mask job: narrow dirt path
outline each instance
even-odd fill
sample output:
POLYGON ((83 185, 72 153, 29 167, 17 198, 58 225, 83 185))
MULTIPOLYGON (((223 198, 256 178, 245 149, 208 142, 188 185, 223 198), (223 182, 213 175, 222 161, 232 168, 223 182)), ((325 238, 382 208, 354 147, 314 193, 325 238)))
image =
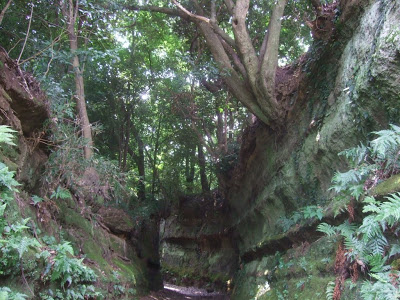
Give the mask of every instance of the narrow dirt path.
POLYGON ((164 289, 160 291, 156 292, 152 292, 150 295, 140 298, 140 300, 204 300, 230 300, 229 296, 221 293, 215 292, 207 292, 207 290, 190 287, 185 287, 177 286, 169 284, 164 284, 164 289))

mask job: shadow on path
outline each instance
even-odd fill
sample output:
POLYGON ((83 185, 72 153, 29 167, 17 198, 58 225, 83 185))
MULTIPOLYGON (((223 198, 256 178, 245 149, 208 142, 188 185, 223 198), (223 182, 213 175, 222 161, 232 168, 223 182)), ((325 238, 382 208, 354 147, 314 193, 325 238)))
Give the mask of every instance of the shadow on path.
POLYGON ((152 292, 150 295, 146 296, 140 298, 140 300, 203 300, 201 299, 208 300, 230 300, 229 296, 221 293, 215 292, 208 292, 205 290, 192 287, 185 287, 177 286, 169 284, 164 284, 164 289, 160 291, 156 292, 152 292))

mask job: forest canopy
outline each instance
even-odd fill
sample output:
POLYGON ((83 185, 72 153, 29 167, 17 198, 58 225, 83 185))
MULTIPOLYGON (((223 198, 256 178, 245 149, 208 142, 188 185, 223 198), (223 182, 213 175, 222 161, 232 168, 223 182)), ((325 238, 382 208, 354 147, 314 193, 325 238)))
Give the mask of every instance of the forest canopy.
POLYGON ((115 161, 121 170, 125 172, 140 199, 156 198, 177 188, 188 193, 207 192, 218 186, 218 181, 232 169, 237 161, 240 139, 245 128, 257 119, 274 130, 279 130, 285 126, 286 115, 293 105, 293 94, 297 87, 301 57, 314 41, 325 41, 333 32, 332 17, 335 13, 334 5, 323 1, 251 0, 129 1, 40 0, 36 1, 2 0, 0 4, 0 44, 21 68, 32 73, 39 79, 49 98, 54 122, 74 127, 75 134, 85 139, 84 154, 87 159, 99 154, 115 161))

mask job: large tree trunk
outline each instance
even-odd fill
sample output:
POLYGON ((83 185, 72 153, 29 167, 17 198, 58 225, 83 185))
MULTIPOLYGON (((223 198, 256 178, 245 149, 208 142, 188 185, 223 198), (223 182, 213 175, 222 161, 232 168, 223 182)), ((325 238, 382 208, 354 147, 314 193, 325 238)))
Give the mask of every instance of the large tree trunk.
POLYGON ((84 147, 84 157, 87 159, 91 158, 92 154, 92 147, 93 145, 91 129, 87 113, 84 87, 83 72, 81 69, 79 58, 77 54, 78 46, 78 40, 77 35, 75 28, 76 23, 79 9, 79 5, 78 0, 74 6, 73 0, 69 0, 67 5, 64 0, 63 9, 63 13, 67 20, 67 28, 70 45, 70 50, 73 56, 72 59, 72 65, 74 74, 75 84, 75 97, 77 105, 77 111, 80 122, 83 137, 86 141, 86 145, 84 147))

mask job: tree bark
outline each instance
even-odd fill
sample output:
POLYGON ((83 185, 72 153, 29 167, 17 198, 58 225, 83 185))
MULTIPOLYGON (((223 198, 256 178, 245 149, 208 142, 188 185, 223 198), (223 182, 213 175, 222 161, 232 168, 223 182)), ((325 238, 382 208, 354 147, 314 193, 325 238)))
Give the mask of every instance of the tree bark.
POLYGON ((138 150, 138 154, 137 155, 131 154, 135 160, 137 165, 139 178, 138 183, 137 192, 139 200, 140 201, 142 202, 146 200, 145 176, 145 156, 144 145, 143 140, 142 140, 136 127, 133 124, 132 128, 133 134, 137 143, 138 150))
POLYGON ((74 7, 73 0, 69 0, 67 5, 66 0, 65 0, 62 8, 63 13, 67 20, 67 28, 70 46, 70 50, 72 54, 72 65, 74 74, 75 86, 75 97, 77 105, 77 110, 80 122, 83 137, 86 141, 86 145, 84 147, 84 156, 86 159, 90 159, 92 155, 92 149, 93 143, 91 129, 87 113, 85 95, 83 73, 81 69, 79 58, 77 54, 78 46, 78 41, 77 34, 75 30, 75 27, 79 10, 79 1, 77 0, 74 7))
POLYGON ((203 194, 204 193, 206 193, 210 191, 210 189, 207 178, 206 171, 206 165, 205 158, 203 150, 203 146, 200 144, 198 144, 198 160, 200 171, 200 177, 202 189, 203 194))
POLYGON ((12 0, 9 0, 5 6, 2 10, 0 14, 0 26, 2 23, 2 21, 7 10, 11 4, 12 2, 12 0))
POLYGON ((185 160, 185 174, 187 187, 187 191, 188 193, 192 193, 193 191, 193 186, 195 171, 195 165, 194 161, 195 151, 195 146, 193 149, 191 145, 189 151, 187 154, 185 160))

